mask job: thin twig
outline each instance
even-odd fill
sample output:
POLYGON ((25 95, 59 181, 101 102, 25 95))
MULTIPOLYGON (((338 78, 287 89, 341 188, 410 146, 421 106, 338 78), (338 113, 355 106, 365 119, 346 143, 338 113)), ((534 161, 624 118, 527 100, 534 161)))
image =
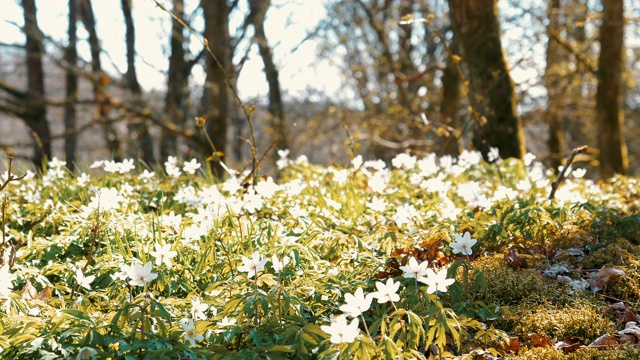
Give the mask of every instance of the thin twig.
POLYGON ((565 174, 568 169, 571 165, 576 155, 586 153, 589 149, 587 145, 578 148, 574 148, 568 157, 560 173, 556 179, 551 186, 551 191, 549 197, 550 200, 554 199, 556 191, 559 186, 565 178, 565 174))

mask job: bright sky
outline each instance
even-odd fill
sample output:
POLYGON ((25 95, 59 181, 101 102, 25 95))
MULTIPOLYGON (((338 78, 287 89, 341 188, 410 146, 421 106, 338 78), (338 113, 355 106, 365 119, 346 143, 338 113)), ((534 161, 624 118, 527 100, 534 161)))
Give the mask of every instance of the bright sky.
MULTIPOLYGON (((317 61, 316 42, 307 41, 292 52, 325 14, 321 0, 273 0, 265 24, 268 40, 273 49, 276 63, 280 71, 280 81, 285 92, 292 96, 304 96, 308 88, 319 90, 328 94, 337 94, 342 89, 338 69, 327 60, 317 61)), ((140 83, 146 89, 163 89, 166 81, 164 71, 168 69, 170 18, 167 13, 156 7, 154 0, 133 0, 133 15, 136 28, 137 71, 140 83)), ((103 54, 103 68, 112 73, 126 70, 125 27, 119 0, 92 0, 97 22, 97 31, 108 57, 103 54)), ((39 26, 44 33, 63 44, 66 43, 68 4, 67 0, 37 0, 39 26)), ((246 98, 265 95, 268 90, 258 50, 254 45, 238 81, 240 96, 246 98)), ((0 22, 1 41, 23 43, 25 38, 18 26, 24 24, 20 0, 4 0, 2 7, 3 18, 0 22)), ((78 41, 79 54, 85 59, 90 59, 88 42, 78 41)), ((194 81, 202 84, 204 77, 202 69, 198 66, 194 71, 194 81)), ((196 8, 199 1, 186 0, 187 14, 196 8)), ((79 39, 85 39, 89 36, 79 22, 79 39)), ((191 49, 195 53, 202 47, 201 43, 192 40, 191 49)), ((242 21, 242 17, 236 16, 231 19, 233 29, 242 21)), ((171 0, 159 0, 167 9, 171 9, 171 0)), ((192 24, 197 29, 202 29, 202 20, 192 24)), ((243 56, 246 48, 240 50, 243 56)))

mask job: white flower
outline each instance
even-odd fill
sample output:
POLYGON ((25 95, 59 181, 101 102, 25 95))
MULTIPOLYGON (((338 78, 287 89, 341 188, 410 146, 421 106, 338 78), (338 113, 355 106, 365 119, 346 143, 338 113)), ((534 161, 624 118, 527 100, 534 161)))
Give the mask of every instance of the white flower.
POLYGON ((586 174, 586 170, 582 168, 580 168, 573 170, 571 173, 574 178, 582 178, 586 174))
POLYGON ((77 180, 77 184, 80 186, 84 186, 88 184, 90 180, 90 175, 87 174, 83 172, 76 180, 77 180))
POLYGON ((131 170, 135 169, 134 160, 132 159, 126 159, 121 163, 119 164, 119 168, 118 172, 121 174, 125 174, 131 171, 131 170))
POLYGON ((196 170, 200 168, 202 166, 201 165, 195 158, 188 162, 184 162, 183 171, 189 174, 195 174, 196 170))
POLYGON ((151 272, 152 266, 152 262, 148 262, 143 266, 137 263, 133 263, 127 270, 127 274, 130 279, 130 284, 138 286, 144 286, 151 281, 157 278, 157 274, 151 272))
POLYGON ((381 282, 376 282, 377 291, 370 294, 373 298, 377 299, 378 303, 394 302, 399 301, 400 297, 397 293, 401 282, 395 282, 393 279, 389 278, 385 284, 381 282))
POLYGON ((525 166, 530 166, 532 162, 536 157, 536 156, 531 153, 527 153, 524 157, 523 159, 525 166))
POLYGON ((258 251, 253 253, 252 258, 248 258, 242 255, 242 259, 243 265, 238 268, 238 271, 243 272, 247 272, 247 277, 251 278, 259 272, 263 270, 265 265, 268 260, 267 258, 263 258, 258 251))
POLYGON ((274 270, 275 273, 280 273, 288 263, 289 263, 290 259, 289 257, 285 255, 281 261, 278 258, 275 254, 272 257, 272 266, 274 270))
POLYGON ((93 209, 97 209, 101 212, 120 208, 120 203, 124 201, 124 197, 120 195, 118 190, 114 188, 101 188, 96 196, 93 196, 88 206, 89 208, 93 209))
POLYGON ((218 329, 213 330, 216 333, 220 333, 224 332, 226 327, 234 326, 236 323, 236 319, 232 318, 233 319, 229 319, 225 316, 217 325, 218 329))
POLYGON ((443 268, 439 270, 437 272, 431 269, 427 269, 428 273, 427 277, 419 281, 424 282, 427 286, 428 284, 427 293, 431 294, 437 291, 446 292, 448 287, 456 281, 451 278, 447 278, 447 268, 443 268))
POLYGON ((470 233, 466 231, 462 237, 459 233, 454 233, 455 238, 455 242, 449 244, 453 248, 453 253, 459 253, 463 255, 472 255, 473 251, 472 248, 477 242, 477 240, 470 237, 470 233))
POLYGON ((385 209, 387 205, 387 203, 384 199, 376 197, 373 197, 371 201, 366 203, 366 207, 374 211, 379 212, 384 212, 385 209))
POLYGON ((414 278, 418 281, 422 281, 427 274, 428 261, 423 261, 422 263, 418 264, 417 260, 413 257, 410 257, 409 260, 408 265, 400 266, 399 269, 403 271, 405 278, 414 278))
POLYGON ((202 303, 199 298, 194 297, 191 300, 192 309, 191 310, 192 315, 195 320, 205 320, 206 318, 205 311, 209 310, 209 305, 205 303, 202 303))
POLYGON ((280 186, 274 182, 272 177, 268 177, 266 181, 262 181, 255 185, 254 190, 255 188, 255 192, 265 198, 269 198, 276 192, 280 189, 280 186))
POLYGON ((90 285, 95 278, 95 276, 93 275, 86 277, 83 274, 81 269, 77 269, 76 271, 76 275, 75 275, 77 283, 82 287, 87 288, 85 289, 91 290, 91 286, 90 285))
POLYGON ((499 149, 494 147, 490 147, 489 151, 487 154, 487 158, 489 162, 492 162, 499 159, 500 158, 499 153, 499 149))
POLYGON ((156 266, 160 266, 163 262, 168 268, 172 268, 172 264, 171 259, 177 255, 177 252, 171 250, 171 245, 169 244, 162 245, 158 243, 154 244, 155 251, 150 252, 150 255, 154 257, 156 261, 156 266))
POLYGON ((13 287, 12 283, 17 277, 16 275, 9 272, 9 265, 5 265, 0 268, 0 298, 8 298, 10 294, 13 287))
POLYGON ((352 159, 351 164, 352 165, 354 169, 359 169, 362 164, 363 164, 363 160, 361 155, 359 155, 352 159))
POLYGON ((335 318, 331 325, 322 325, 321 328, 323 331, 330 335, 330 339, 331 343, 337 344, 346 343, 350 343, 354 341, 359 334, 359 320, 356 318, 351 321, 351 323, 347 323, 347 319, 343 315, 335 318))
POLYGON ((204 337, 196 331, 196 328, 194 323, 193 320, 189 320, 183 319, 182 323, 182 327, 184 331, 184 334, 185 340, 191 343, 191 346, 195 346, 196 342, 204 339, 204 337))
POLYGON ((60 161, 57 157, 53 157, 51 161, 48 162, 48 167, 51 169, 60 168, 65 166, 66 164, 66 162, 64 161, 60 161))
POLYGON ((85 347, 81 348, 77 356, 77 360, 91 359, 92 358, 98 355, 98 351, 93 348, 89 347, 85 347))
POLYGON ((346 169, 343 169, 339 170, 334 170, 333 173, 333 181, 342 186, 343 185, 347 182, 349 173, 350 172, 346 169))
POLYGON ((397 155, 392 159, 392 165, 396 168, 401 169, 412 169, 415 165, 417 160, 416 156, 412 156, 405 153, 401 153, 397 155))
POLYGON ((362 288, 358 288, 353 294, 345 293, 345 305, 340 306, 340 310, 353 317, 357 317, 358 316, 369 309, 372 301, 371 293, 365 296, 362 288))

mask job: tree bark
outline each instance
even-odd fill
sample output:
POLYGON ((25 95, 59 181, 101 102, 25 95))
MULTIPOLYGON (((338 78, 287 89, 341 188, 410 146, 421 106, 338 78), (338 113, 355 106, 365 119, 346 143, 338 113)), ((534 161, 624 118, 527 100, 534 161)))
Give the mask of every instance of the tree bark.
POLYGON ((26 58, 28 85, 26 94, 23 120, 24 120, 31 131, 36 141, 33 160, 37 167, 42 165, 45 158, 51 159, 52 156, 50 138, 51 136, 44 99, 45 90, 44 83, 44 76, 42 60, 43 52, 42 33, 38 26, 35 0, 22 0, 24 20, 24 32, 26 36, 26 58))
POLYGON ((76 125, 76 111, 75 104, 78 94, 78 83, 76 71, 77 65, 77 50, 76 46, 77 40, 77 0, 69 0, 68 29, 68 43, 65 55, 66 67, 66 103, 64 109, 64 121, 65 131, 68 135, 64 138, 64 148, 67 167, 71 170, 75 170, 77 135, 74 133, 76 125))
POLYGON ((600 150, 600 168, 602 178, 606 179, 611 177, 615 174, 626 174, 628 170, 627 150, 624 137, 624 119, 622 109, 622 83, 621 79, 623 70, 623 30, 624 26, 623 1, 619 0, 602 0, 602 24, 600 30, 600 51, 598 67, 598 82, 596 98, 596 113, 598 128, 598 139, 600 150))
MULTIPOLYGON (((80 0, 79 8, 80 17, 85 28, 89 35, 89 43, 91 55, 91 67, 95 78, 93 82, 93 93, 96 103, 96 115, 100 121, 107 118, 109 111, 109 107, 104 88, 108 83, 108 78, 102 70, 100 56, 101 48, 97 34, 95 17, 90 0, 80 0)), ((122 161, 123 157, 122 147, 117 133, 111 124, 107 123, 103 123, 102 128, 105 139, 114 161, 122 161)))
POLYGON ((552 169, 556 172, 563 162, 565 145, 561 111, 564 95, 563 87, 562 70, 565 65, 563 62, 566 57, 562 53, 561 47, 557 40, 551 34, 559 33, 560 29, 559 13, 560 11, 560 0, 549 0, 548 9, 548 18, 549 22, 547 26, 548 41, 547 46, 545 74, 544 79, 548 96, 546 113, 546 117, 548 125, 548 144, 550 163, 552 169))
MULTIPOLYGON (((133 96, 133 101, 137 106, 145 107, 142 98, 142 90, 137 77, 135 62, 135 28, 132 16, 132 5, 131 0, 121 0, 121 4, 125 23, 126 30, 125 34, 126 42, 127 71, 125 77, 126 77, 127 85, 133 96)), ((128 127, 139 143, 140 158, 147 164, 150 165, 155 163, 153 140, 149 131, 149 128, 144 119, 135 119, 128 127)))
MULTIPOLYGON (((184 27, 178 20, 172 17, 172 29, 170 41, 170 46, 171 54, 169 58, 169 64, 167 82, 167 90, 165 98, 165 111, 170 117, 170 121, 175 123, 183 130, 186 124, 187 109, 188 105, 186 103, 189 91, 188 86, 188 74, 185 70, 190 68, 186 62, 184 27)), ((175 135, 163 129, 160 141, 160 156, 163 160, 168 158, 168 156, 178 156, 177 139, 175 135)), ((173 14, 182 20, 184 17, 184 0, 173 0, 173 14)))
MULTIPOLYGON (((231 63, 230 38, 228 26, 229 8, 226 1, 219 1, 201 0, 200 5, 203 11, 205 24, 204 37, 216 59, 208 55, 206 66, 206 78, 203 92, 202 105, 206 122, 206 130, 214 145, 216 153, 212 158, 211 165, 214 175, 221 177, 225 175, 219 161, 224 161, 227 144, 227 138, 229 98, 225 74, 231 63)), ((211 152, 212 149, 203 149, 203 153, 211 152)))
MULTIPOLYGON (((460 134, 461 133, 460 124, 458 113, 460 100, 460 90, 461 80, 456 61, 449 55, 447 61, 442 77, 442 98, 440 108, 441 120, 444 125, 453 129, 454 133, 450 132, 448 137, 444 140, 443 147, 443 153, 454 156, 458 156, 462 150, 460 134)), ((455 34, 448 49, 455 55, 459 52, 458 42, 455 34)))
POLYGON ((500 29, 497 4, 497 0, 448 0, 451 20, 455 34, 460 42, 464 62, 468 68, 470 85, 475 111, 474 117, 478 120, 479 125, 474 134, 473 142, 475 147, 480 150, 486 159, 490 147, 497 147, 502 158, 522 158, 525 153, 525 141, 520 117, 518 116, 516 106, 517 99, 514 90, 514 84, 510 76, 506 59, 501 46, 500 29), (481 117, 486 117, 486 123, 481 117))
POLYGON ((287 131, 285 121, 284 107, 282 97, 279 79, 279 72, 273 60, 273 55, 267 40, 264 25, 266 13, 270 4, 270 0, 249 0, 251 22, 255 30, 254 39, 258 46, 260 55, 264 65, 264 69, 269 91, 268 95, 269 99, 269 112, 271 116, 273 129, 278 139, 276 146, 279 149, 288 149, 287 131))

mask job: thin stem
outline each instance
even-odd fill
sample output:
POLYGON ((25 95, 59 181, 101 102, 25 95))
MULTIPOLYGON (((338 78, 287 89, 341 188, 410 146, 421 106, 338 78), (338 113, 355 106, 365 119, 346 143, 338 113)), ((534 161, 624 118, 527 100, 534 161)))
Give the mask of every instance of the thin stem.
POLYGON ((564 179, 565 178, 565 174, 568 169, 571 165, 574 160, 575 156, 579 154, 586 153, 589 149, 587 145, 578 148, 574 148, 568 157, 560 173, 556 179, 552 184, 549 199, 550 200, 554 199, 557 189, 564 179))

